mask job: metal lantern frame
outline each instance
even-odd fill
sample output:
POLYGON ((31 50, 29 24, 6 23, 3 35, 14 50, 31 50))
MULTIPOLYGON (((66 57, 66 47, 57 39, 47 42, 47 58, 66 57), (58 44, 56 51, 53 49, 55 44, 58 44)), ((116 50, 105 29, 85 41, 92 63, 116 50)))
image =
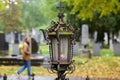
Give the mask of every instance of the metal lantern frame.
MULTIPOLYGON (((46 39, 49 45, 50 60, 49 62, 51 67, 50 68, 53 73, 57 73, 58 77, 58 78, 55 79, 57 80, 61 80, 59 79, 64 80, 65 80, 65 78, 66 74, 71 73, 75 70, 75 67, 73 63, 74 63, 74 60, 72 60, 73 56, 73 46, 75 42, 74 42, 75 40, 74 35, 75 37, 74 30, 72 27, 66 25, 65 23, 61 22, 59 23, 58 23, 54 25, 53 24, 54 28, 52 27, 45 31, 44 32, 45 39, 46 39), (61 47, 68 47, 67 50, 66 56, 67 55, 65 59, 63 61, 61 58, 61 47), (69 43, 64 43, 68 45, 64 46, 61 46, 61 41, 62 39, 66 39, 68 40, 67 42, 69 43), (56 40, 55 45, 58 45, 56 46, 53 48, 54 43, 53 45, 54 40, 56 40), (60 27, 56 29, 56 25, 60 27), (56 49, 57 53, 55 53, 55 47, 57 50, 56 49), (54 55, 57 54, 57 56, 54 55)), ((63 54, 65 54, 64 52, 63 54)))
POLYGON ((62 8, 63 8, 61 4, 61 1, 60 3, 60 7, 57 7, 60 9, 60 13, 58 15, 59 21, 55 22, 53 21, 51 22, 51 26, 50 28, 46 30, 42 30, 44 35, 44 37, 47 42, 49 46, 50 59, 49 64, 50 64, 50 68, 49 68, 52 72, 57 74, 57 76, 56 80, 69 80, 69 78, 65 78, 66 76, 66 74, 71 73, 75 70, 74 61, 73 59, 72 61, 73 55, 73 46, 75 43, 75 39, 76 35, 75 32, 76 32, 74 28, 71 26, 67 24, 63 21, 64 13, 63 15, 62 8))

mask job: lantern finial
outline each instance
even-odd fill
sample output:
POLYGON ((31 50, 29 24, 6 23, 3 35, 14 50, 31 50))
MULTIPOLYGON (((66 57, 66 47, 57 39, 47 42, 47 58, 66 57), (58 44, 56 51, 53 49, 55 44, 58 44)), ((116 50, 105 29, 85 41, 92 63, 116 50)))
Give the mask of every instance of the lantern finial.
POLYGON ((63 1, 59 0, 60 3, 58 7, 56 8, 58 8, 60 12, 58 13, 58 17, 60 22, 63 22, 64 13, 62 11, 64 7, 62 6, 62 2, 63 1))

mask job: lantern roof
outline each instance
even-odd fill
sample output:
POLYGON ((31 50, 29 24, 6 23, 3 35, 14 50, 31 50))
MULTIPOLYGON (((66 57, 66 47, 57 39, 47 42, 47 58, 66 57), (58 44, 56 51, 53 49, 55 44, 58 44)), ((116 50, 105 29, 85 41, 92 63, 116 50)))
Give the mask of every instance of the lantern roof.
POLYGON ((48 29, 49 35, 55 35, 57 30, 59 30, 59 34, 62 35, 72 35, 74 30, 74 28, 68 24, 65 23, 63 19, 64 17, 63 9, 64 7, 63 8, 61 0, 60 1, 60 3, 58 7, 57 7, 59 10, 58 17, 58 21, 57 22, 53 21, 51 21, 51 27, 48 29))

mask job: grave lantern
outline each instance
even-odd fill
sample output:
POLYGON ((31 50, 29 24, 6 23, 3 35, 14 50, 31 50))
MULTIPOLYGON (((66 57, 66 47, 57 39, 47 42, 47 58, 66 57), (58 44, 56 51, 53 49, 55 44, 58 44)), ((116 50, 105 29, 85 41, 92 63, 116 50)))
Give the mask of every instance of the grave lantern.
POLYGON ((73 57, 73 46, 75 42, 75 31, 73 27, 69 25, 66 24, 63 19, 64 15, 62 11, 62 7, 63 8, 61 4, 61 0, 60 2, 60 6, 58 7, 60 10, 59 14, 58 15, 59 20, 56 22, 52 21, 51 23, 51 27, 50 28, 46 30, 42 30, 44 35, 45 40, 48 42, 49 47, 50 59, 49 64, 50 62, 50 69, 52 72, 56 72, 58 77, 57 76, 56 80, 70 80, 67 78, 65 78, 66 74, 71 73, 74 71, 75 67, 73 63, 74 63, 74 60, 72 59, 73 57))

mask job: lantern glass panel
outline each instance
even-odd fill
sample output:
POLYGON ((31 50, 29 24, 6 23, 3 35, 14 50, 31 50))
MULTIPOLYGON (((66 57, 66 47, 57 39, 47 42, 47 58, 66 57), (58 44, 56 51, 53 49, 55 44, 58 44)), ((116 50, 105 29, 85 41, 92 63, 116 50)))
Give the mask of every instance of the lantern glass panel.
POLYGON ((68 38, 66 37, 62 37, 60 43, 60 61, 67 61, 68 53, 68 38))
POLYGON ((52 51, 53 58, 53 61, 58 61, 58 43, 57 39, 53 38, 55 39, 52 39, 52 47, 53 51, 52 49, 53 53, 52 51))
POLYGON ((71 58, 71 50, 68 49, 71 49, 71 45, 70 44, 69 45, 70 41, 68 37, 60 37, 60 45, 59 43, 60 47, 61 48, 59 48, 58 43, 57 39, 56 38, 52 39, 52 54, 53 58, 52 56, 53 60, 52 58, 53 61, 58 61, 58 59, 60 59, 60 61, 65 61, 66 63, 69 59, 70 56, 71 58), (57 50, 59 49, 60 49, 61 50, 57 50), (60 52, 59 53, 59 51, 60 51, 60 52), (59 57, 59 58, 58 58, 58 57, 59 57))

